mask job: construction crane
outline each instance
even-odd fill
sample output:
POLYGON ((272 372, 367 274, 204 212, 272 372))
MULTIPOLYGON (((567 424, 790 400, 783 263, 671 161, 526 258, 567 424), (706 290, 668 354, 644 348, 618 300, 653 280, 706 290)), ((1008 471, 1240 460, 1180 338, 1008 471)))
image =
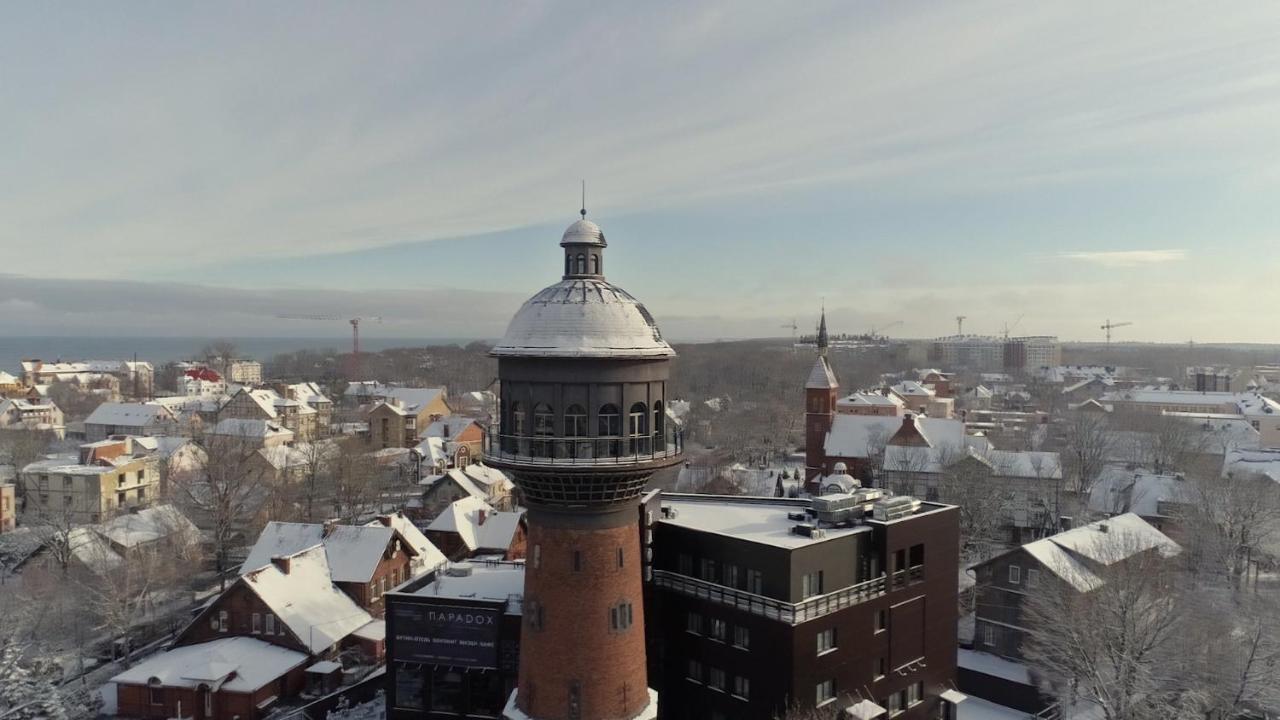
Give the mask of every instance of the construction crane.
POLYGON ((784 324, 779 327, 786 329, 788 328, 791 330, 793 345, 796 338, 796 334, 799 327, 796 319, 794 317, 790 324, 784 324))
POLYGON ((955 317, 957 324, 957 335, 962 335, 962 325, 964 320, 967 319, 967 316, 959 315, 955 317))
POLYGON ((1009 325, 1006 321, 1003 331, 1003 337, 1006 343, 1009 339, 1011 331, 1017 327, 1024 315, 1019 315, 1012 325, 1009 325))
POLYGON ((351 325, 353 338, 352 355, 349 368, 350 380, 355 381, 361 379, 359 328, 361 322, 382 323, 382 318, 378 316, 360 316, 352 317, 337 315, 326 315, 294 314, 292 315, 277 315, 276 317, 282 319, 301 320, 336 321, 346 321, 351 325))
POLYGON ((1114 323, 1108 318, 1105 323, 1099 328, 1106 332, 1106 344, 1109 349, 1111 341, 1112 330, 1118 328, 1133 325, 1133 323, 1127 321, 1114 323))

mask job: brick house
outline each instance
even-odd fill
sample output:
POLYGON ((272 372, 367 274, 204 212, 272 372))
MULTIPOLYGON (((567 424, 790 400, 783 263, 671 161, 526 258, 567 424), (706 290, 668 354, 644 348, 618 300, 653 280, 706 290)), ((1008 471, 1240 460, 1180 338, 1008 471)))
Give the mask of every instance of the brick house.
POLYGON ((271 522, 265 527, 240 570, 245 573, 270 562, 273 556, 319 545, 325 550, 332 583, 370 614, 380 618, 384 612, 383 595, 390 589, 444 562, 445 556, 403 516, 398 514, 381 516, 367 525, 331 525, 316 523, 299 523, 271 522))
POLYGON ((298 694, 305 687, 307 666, 337 658, 342 650, 358 651, 371 658, 381 658, 386 636, 381 624, 334 584, 324 546, 314 545, 303 550, 273 555, 266 564, 247 572, 208 605, 178 635, 170 650, 147 659, 112 679, 116 686, 119 716, 147 718, 193 717, 199 720, 256 720, 267 715, 276 701, 298 694))

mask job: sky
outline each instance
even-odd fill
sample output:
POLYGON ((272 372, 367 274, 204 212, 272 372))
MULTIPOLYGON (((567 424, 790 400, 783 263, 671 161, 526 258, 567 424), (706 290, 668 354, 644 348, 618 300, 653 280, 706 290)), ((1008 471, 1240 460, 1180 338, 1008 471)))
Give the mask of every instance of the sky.
POLYGON ((1274 2, 1042 3, 991 1, 898 3, 812 0, 804 3, 697 2, 643 3, 65 3, 9 6, 0 28, 0 335, 346 335, 346 324, 280 319, 285 314, 377 315, 385 321, 361 332, 389 337, 498 337, 523 298, 559 279, 559 235, 577 214, 584 179, 587 211, 609 238, 608 277, 644 301, 669 337, 682 340, 783 335, 812 327, 824 303, 833 331, 862 332, 895 323, 889 334, 920 338, 952 333, 961 314, 966 332, 1056 334, 1067 340, 1100 340, 1105 319, 1134 323, 1115 333, 1122 340, 1280 342, 1280 133, 1280 8, 1274 2))

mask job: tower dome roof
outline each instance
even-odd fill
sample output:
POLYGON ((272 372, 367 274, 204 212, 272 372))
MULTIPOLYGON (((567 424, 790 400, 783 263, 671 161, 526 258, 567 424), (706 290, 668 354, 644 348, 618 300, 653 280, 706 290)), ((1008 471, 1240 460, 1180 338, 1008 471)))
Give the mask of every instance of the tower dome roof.
POLYGON ((560 242, 560 246, 573 245, 594 245, 602 247, 608 246, 600 227, 584 217, 571 224, 565 231, 560 242))
POLYGON ((544 289, 526 301, 512 319, 503 338, 490 353, 499 357, 653 358, 674 356, 675 352, 663 338, 652 316, 640 302, 624 290, 602 279, 586 278, 568 278, 544 289))

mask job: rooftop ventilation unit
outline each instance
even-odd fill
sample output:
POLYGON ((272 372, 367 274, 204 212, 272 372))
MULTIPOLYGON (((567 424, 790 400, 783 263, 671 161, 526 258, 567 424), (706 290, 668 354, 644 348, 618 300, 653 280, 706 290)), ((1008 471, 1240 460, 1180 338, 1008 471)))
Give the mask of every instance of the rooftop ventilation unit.
POLYGON ((449 577, 470 577, 473 573, 473 566, 468 563, 460 563, 448 567, 445 572, 445 575, 449 577))
POLYGON ((920 508, 921 502, 916 498, 909 496, 895 496, 876 501, 874 505, 873 516, 878 521, 890 521, 910 516, 920 508))
POLYGON ((825 537, 825 530, 811 524, 797 524, 790 530, 794 534, 815 539, 820 539, 825 537))

